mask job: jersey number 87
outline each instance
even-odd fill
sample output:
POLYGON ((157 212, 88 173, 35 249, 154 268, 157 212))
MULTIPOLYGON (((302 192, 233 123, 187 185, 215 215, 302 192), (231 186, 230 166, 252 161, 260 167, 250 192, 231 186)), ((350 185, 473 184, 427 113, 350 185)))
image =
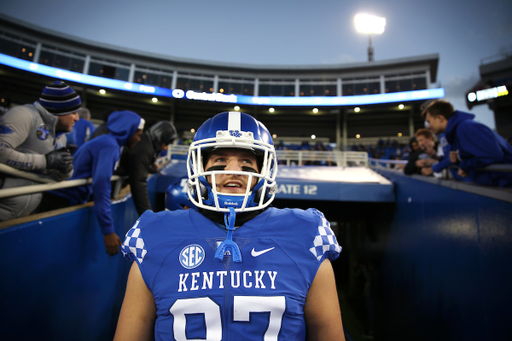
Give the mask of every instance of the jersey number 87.
MULTIPOLYGON (((207 341, 221 341, 222 337, 222 327, 220 306, 208 297, 199 298, 179 299, 170 307, 170 312, 174 318, 173 330, 174 334, 174 338, 178 341, 192 341, 186 337, 186 314, 204 314, 207 341)), ((276 341, 281 328, 282 318, 284 312, 286 308, 285 296, 234 296, 234 322, 248 322, 250 317, 250 312, 269 312, 269 323, 263 339, 265 341, 276 341)))

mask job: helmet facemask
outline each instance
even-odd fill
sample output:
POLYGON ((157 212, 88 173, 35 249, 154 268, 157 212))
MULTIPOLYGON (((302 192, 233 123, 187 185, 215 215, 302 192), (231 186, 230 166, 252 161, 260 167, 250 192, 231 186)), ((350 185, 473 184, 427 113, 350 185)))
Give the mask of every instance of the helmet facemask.
POLYGON ((194 141, 190 146, 187 165, 189 179, 188 184, 189 196, 192 202, 198 207, 219 212, 230 212, 229 207, 234 208, 235 212, 248 212, 262 209, 268 206, 274 200, 276 184, 275 179, 277 171, 277 159, 273 144, 254 138, 255 134, 250 131, 231 130, 217 130, 214 137, 194 141), (259 173, 249 167, 242 167, 241 171, 223 169, 224 167, 214 166, 204 170, 207 159, 206 155, 221 149, 238 149, 247 150, 255 154, 258 161, 259 173), (247 176, 245 192, 239 193, 217 191, 218 176, 225 174, 247 176), (251 186, 255 178, 257 184, 251 186))

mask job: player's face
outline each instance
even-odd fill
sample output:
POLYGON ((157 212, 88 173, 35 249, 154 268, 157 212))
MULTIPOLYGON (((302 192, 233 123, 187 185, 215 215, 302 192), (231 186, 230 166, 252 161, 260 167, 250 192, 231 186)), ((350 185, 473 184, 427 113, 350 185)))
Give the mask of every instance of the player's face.
MULTIPOLYGON (((219 149, 211 153, 205 168, 205 171, 215 166, 225 166, 224 170, 229 171, 242 171, 242 167, 248 167, 253 169, 257 172, 259 172, 256 156, 252 152, 241 149, 219 149)), ((230 174, 220 174, 215 176, 216 182, 216 188, 217 192, 238 194, 242 194, 246 192, 247 184, 249 177, 244 175, 230 174)), ((257 184, 257 178, 253 177, 251 185, 251 189, 257 184)), ((211 175, 207 179, 211 185, 211 175)))
POLYGON ((78 111, 73 113, 65 115, 58 116, 59 121, 58 122, 56 126, 56 130, 61 132, 63 131, 68 132, 72 131, 74 124, 79 120, 79 116, 78 111))

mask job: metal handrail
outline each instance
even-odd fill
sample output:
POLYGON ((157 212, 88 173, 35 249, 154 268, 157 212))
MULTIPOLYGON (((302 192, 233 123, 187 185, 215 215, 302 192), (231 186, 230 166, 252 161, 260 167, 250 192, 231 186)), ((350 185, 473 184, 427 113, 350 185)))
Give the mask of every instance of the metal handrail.
MULTIPOLYGON (((401 164, 405 165, 409 162, 406 160, 391 160, 383 159, 369 158, 370 167, 383 168, 390 168, 390 165, 395 164, 401 164), (380 165, 385 164, 385 167, 380 165)), ((482 168, 477 168, 478 171, 484 171, 505 172, 512 172, 512 164, 493 164, 482 168)), ((455 164, 454 167, 459 168, 455 164)))
MULTIPOLYGON (((289 166, 295 163, 299 166, 308 161, 315 162, 322 161, 331 162, 335 162, 337 166, 341 166, 345 167, 351 165, 368 167, 368 155, 366 152, 344 151, 327 151, 305 150, 275 150, 279 161, 284 163, 289 166)), ((173 155, 177 155, 184 156, 188 154, 189 145, 170 145, 168 151, 166 158, 170 160, 173 155)))
POLYGON ((42 174, 30 173, 31 172, 22 171, 6 165, 0 163, 0 173, 2 173, 14 176, 14 177, 18 177, 23 178, 34 181, 44 183, 55 183, 58 182, 54 180, 47 177, 42 174))
MULTIPOLYGON (((53 190, 92 184, 92 178, 61 181, 62 182, 57 182, 48 178, 43 178, 33 173, 18 170, 9 166, 0 163, 0 172, 29 180, 43 182, 43 184, 37 185, 31 185, 14 188, 0 189, 0 198, 2 198, 29 194, 53 190)), ((119 187, 120 181, 126 177, 121 177, 117 175, 113 175, 110 181, 118 181, 114 193, 118 192, 120 188, 119 187)))
POLYGON ((409 162, 406 160, 394 160, 384 159, 368 158, 370 167, 383 168, 391 168, 391 165, 405 165, 409 162), (382 166, 383 163, 386 166, 382 166))

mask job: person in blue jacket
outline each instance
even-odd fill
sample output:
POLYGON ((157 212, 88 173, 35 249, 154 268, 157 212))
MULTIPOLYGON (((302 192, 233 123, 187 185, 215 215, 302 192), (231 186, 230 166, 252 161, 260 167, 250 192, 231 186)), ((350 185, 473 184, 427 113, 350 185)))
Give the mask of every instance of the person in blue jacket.
POLYGON ((95 203, 94 207, 100 227, 104 236, 106 251, 110 256, 117 254, 121 243, 119 236, 114 231, 114 227, 111 215, 111 178, 116 167, 121 154, 121 148, 126 147, 131 148, 140 140, 144 125, 144 120, 136 113, 129 111, 117 111, 110 115, 107 122, 108 133, 87 142, 76 151, 73 162, 74 174, 69 180, 92 178, 92 185, 77 186, 46 193, 45 203, 47 207, 37 209, 41 211, 86 203, 92 197, 95 203))
POLYGON ((67 134, 68 144, 73 144, 78 148, 90 139, 95 130, 96 129, 94 125, 90 120, 91 116, 90 112, 87 108, 83 107, 79 114, 79 121, 76 122, 72 132, 67 134))
POLYGON ((505 187, 512 187, 512 174, 504 172, 483 171, 484 167, 495 164, 512 164, 512 146, 502 137, 488 127, 474 120, 475 115, 459 111, 455 111, 452 105, 447 101, 440 100, 431 102, 423 111, 422 115, 429 125, 432 132, 436 134, 445 133, 447 141, 451 146, 451 161, 459 167, 458 175, 478 184, 505 187))
POLYGON ((451 178, 462 181, 466 182, 471 181, 466 177, 462 177, 458 174, 458 170, 455 165, 450 159, 450 152, 452 151, 452 147, 448 142, 444 133, 439 134, 438 160, 426 159, 428 160, 421 160, 425 162, 425 166, 421 170, 422 175, 426 175, 426 176, 434 174, 441 174, 443 170, 448 169, 451 178))

